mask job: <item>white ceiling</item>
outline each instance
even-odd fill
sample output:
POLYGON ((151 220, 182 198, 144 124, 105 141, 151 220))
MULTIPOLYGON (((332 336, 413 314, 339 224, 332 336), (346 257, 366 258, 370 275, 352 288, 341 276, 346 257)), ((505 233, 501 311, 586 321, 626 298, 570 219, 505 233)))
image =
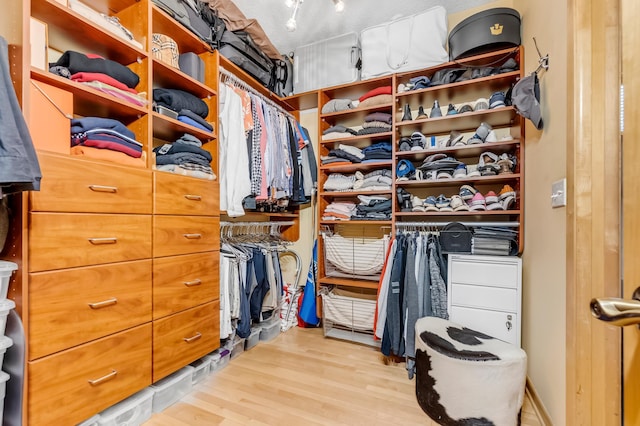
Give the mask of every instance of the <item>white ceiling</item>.
POLYGON ((332 37, 352 32, 359 33, 362 29, 388 21, 393 18, 409 15, 425 10, 436 5, 443 5, 450 14, 490 2, 494 0, 344 0, 345 10, 339 14, 335 12, 332 0, 307 0, 302 3, 297 18, 297 30, 289 33, 284 26, 290 17, 293 10, 286 7, 284 0, 232 0, 248 18, 256 18, 263 28, 273 44, 282 53, 292 52, 296 47, 301 46, 332 37))

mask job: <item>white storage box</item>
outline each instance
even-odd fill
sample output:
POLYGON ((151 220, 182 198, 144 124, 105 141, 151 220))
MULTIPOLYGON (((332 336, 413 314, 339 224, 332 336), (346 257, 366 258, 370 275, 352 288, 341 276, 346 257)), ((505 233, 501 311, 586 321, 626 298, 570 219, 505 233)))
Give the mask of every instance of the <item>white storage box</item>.
POLYGON ((231 350, 231 359, 235 358, 244 352, 245 343, 245 339, 244 338, 240 338, 236 336, 231 350))
POLYGON ((245 350, 248 350, 255 346, 259 343, 261 331, 262 328, 259 326, 252 326, 250 335, 246 338, 245 343, 245 350))
POLYGON ((194 369, 192 375, 192 385, 195 385, 204 379, 209 374, 210 370, 211 358, 206 356, 202 358, 195 361, 190 364, 194 369))
POLYGON ((3 363, 5 354, 7 349, 13 345, 13 343, 12 339, 6 336, 1 336, 0 339, 0 370, 2 367, 3 363))
POLYGON ((178 401, 192 390, 192 376, 194 368, 190 366, 186 366, 174 373, 158 381, 149 387, 154 391, 153 400, 153 413, 161 412, 165 409, 178 401))
POLYGON ((10 375, 4 372, 5 371, 0 371, 0 423, 3 423, 4 407, 4 400, 6 393, 6 384, 9 379, 10 379, 10 375))
POLYGON ((227 349, 220 349, 207 356, 211 359, 210 369, 210 373, 214 373, 219 371, 223 368, 229 363, 230 357, 231 352, 227 349))
POLYGON ((13 271, 18 270, 18 265, 15 263, 7 261, 0 261, 0 299, 6 299, 8 291, 9 284, 13 271))
POLYGON ((2 299, 0 302, 0 335, 4 335, 6 327, 7 319, 10 311, 15 308, 15 301, 8 299, 2 299))
POLYGON ((149 420, 152 414, 152 401, 154 394, 151 390, 147 388, 114 405, 100 413, 97 425, 103 426, 138 426, 149 420))
POLYGON ((273 316, 270 320, 266 322, 261 324, 262 328, 260 334, 260 340, 264 341, 268 341, 273 339, 279 335, 281 326, 280 320, 279 316, 273 316))
POLYGON ((99 426, 100 415, 97 414, 79 424, 76 426, 99 426))

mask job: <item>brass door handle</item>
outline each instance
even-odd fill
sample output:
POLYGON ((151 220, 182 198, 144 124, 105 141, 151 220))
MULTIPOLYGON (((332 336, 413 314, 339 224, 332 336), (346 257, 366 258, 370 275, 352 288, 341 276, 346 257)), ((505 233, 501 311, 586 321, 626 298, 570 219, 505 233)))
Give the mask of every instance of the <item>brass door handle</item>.
POLYGON ((591 300, 590 306, 592 314, 595 318, 609 323, 616 326, 640 325, 640 287, 633 292, 632 299, 612 298, 595 298, 591 300))
POLYGON ((118 374, 117 370, 112 370, 112 372, 104 376, 97 379, 92 380, 88 380, 89 384, 93 385, 91 386, 96 386, 101 384, 114 378, 118 374))

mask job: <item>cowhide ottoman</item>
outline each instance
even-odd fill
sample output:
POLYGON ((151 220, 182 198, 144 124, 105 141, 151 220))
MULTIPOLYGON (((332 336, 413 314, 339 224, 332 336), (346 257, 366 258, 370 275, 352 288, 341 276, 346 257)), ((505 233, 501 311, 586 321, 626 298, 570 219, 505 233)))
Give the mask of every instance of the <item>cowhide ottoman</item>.
POLYGON ((526 374, 526 353, 521 349, 513 345, 443 319, 432 317, 418 319, 415 326, 416 346, 416 395, 419 405, 430 418, 442 425, 505 426, 518 424, 524 395, 526 374))

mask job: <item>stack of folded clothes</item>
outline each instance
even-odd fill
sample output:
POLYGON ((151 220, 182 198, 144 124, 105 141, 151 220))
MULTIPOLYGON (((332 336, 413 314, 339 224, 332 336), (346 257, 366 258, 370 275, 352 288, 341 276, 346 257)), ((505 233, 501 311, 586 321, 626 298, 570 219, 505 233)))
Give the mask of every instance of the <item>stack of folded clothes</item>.
POLYGON ((358 108, 367 108, 382 105, 388 105, 393 103, 392 88, 391 86, 382 86, 371 90, 361 96, 358 100, 358 108))
POLYGON ((200 140, 193 136, 185 133, 181 138, 170 144, 165 144, 157 147, 153 150, 156 154, 156 160, 157 170, 172 172, 178 174, 185 175, 213 181, 216 177, 211 167, 212 156, 209 152, 201 148, 202 144, 200 140))
POLYGON ((344 202, 333 202, 328 205, 325 209, 323 213, 322 220, 350 220, 356 211, 356 207, 355 203, 343 201, 344 202))
POLYGON ((147 102, 145 93, 138 93, 135 89, 139 82, 139 76, 128 68, 120 63, 91 54, 86 55, 75 51, 67 51, 54 63, 50 64, 50 72, 72 80, 92 87, 97 90, 139 106, 145 106, 147 102))
POLYGON ((325 114, 343 111, 354 108, 354 105, 351 99, 333 99, 324 104, 321 111, 323 115, 325 114))
POLYGON ((391 114, 382 112, 375 112, 369 114, 365 117, 365 121, 362 129, 358 131, 358 135, 364 135, 380 133, 387 132, 391 131, 393 118, 391 114))
POLYGON ((352 191, 355 181, 355 175, 345 175, 338 173, 333 173, 328 176, 326 181, 323 186, 324 191, 352 191))
POLYGON ((392 200, 387 196, 378 196, 358 195, 360 203, 356 208, 356 213, 351 216, 351 220, 390 220, 392 211, 392 200))
POLYGON ((206 103, 201 99, 185 91, 174 89, 157 88, 153 90, 153 99, 156 105, 165 107, 177 113, 178 113, 178 120, 204 131, 212 131, 213 127, 205 119, 209 113, 209 109, 206 103))
POLYGON ((359 191, 383 191, 390 190, 392 185, 392 174, 391 170, 383 169, 375 170, 365 174, 359 171, 354 174, 355 180, 353 185, 353 189, 359 191))
POLYGON ((357 136, 358 132, 352 129, 346 127, 342 125, 335 125, 323 131, 322 140, 342 139, 357 136))
POLYGON ((378 142, 362 149, 362 153, 364 154, 363 162, 373 162, 383 160, 387 160, 392 158, 392 146, 390 142, 378 142))
POLYGON ((323 164, 333 164, 346 162, 349 163, 360 163, 365 159, 365 155, 362 150, 356 147, 342 144, 339 144, 338 148, 330 150, 329 155, 323 159, 323 164), (338 159, 339 161, 334 160, 338 159))
POLYGON ((142 144, 135 140, 135 134, 118 120, 96 117, 87 117, 71 120, 71 154, 121 163, 135 166, 144 167, 146 162, 143 155, 142 144))

